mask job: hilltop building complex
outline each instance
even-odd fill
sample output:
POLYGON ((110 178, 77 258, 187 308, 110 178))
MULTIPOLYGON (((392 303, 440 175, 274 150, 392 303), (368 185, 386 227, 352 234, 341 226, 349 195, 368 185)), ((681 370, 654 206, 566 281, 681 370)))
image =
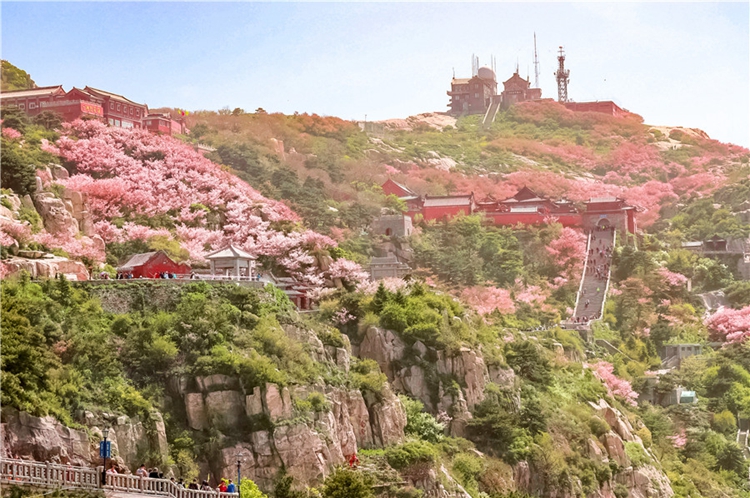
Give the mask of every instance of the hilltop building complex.
POLYGON ((450 219, 461 214, 467 215, 483 213, 487 221, 497 226, 512 226, 517 224, 536 225, 554 220, 565 226, 578 226, 587 230, 609 228, 613 227, 624 233, 635 233, 637 227, 635 218, 636 208, 627 204, 623 199, 613 197, 601 198, 591 198, 583 204, 584 210, 580 211, 573 203, 565 199, 554 201, 538 194, 526 187, 521 188, 516 194, 506 199, 500 200, 491 199, 477 200, 474 193, 443 196, 419 196, 407 187, 389 179, 382 186, 384 193, 396 195, 407 203, 406 215, 413 219, 417 217, 425 221, 450 219))
MULTIPOLYGON (((494 60, 491 67, 479 67, 479 58, 472 56, 472 78, 456 78, 455 74, 451 81, 451 89, 446 93, 450 97, 448 114, 455 116, 478 114, 484 114, 483 126, 487 127, 493 122, 498 111, 507 109, 521 102, 542 100, 542 91, 539 85, 539 63, 536 54, 536 37, 534 37, 534 55, 535 80, 533 88, 529 77, 524 79, 519 73, 518 64, 512 76, 503 83, 503 90, 499 95, 494 60)), ((568 89, 570 71, 565 68, 565 56, 563 47, 559 47, 558 68, 554 74, 558 91, 558 102, 573 112, 595 112, 608 114, 618 118, 629 113, 610 100, 603 101, 575 102, 570 99, 568 89)))
POLYGON ((186 130, 184 120, 171 118, 170 114, 149 114, 148 105, 132 101, 124 96, 87 86, 81 89, 75 87, 66 92, 61 85, 5 92, 0 93, 0 105, 7 107, 16 107, 31 117, 46 111, 57 113, 66 123, 79 119, 94 119, 99 120, 111 126, 125 128, 145 128, 152 132, 171 135, 177 133, 185 134, 186 130))

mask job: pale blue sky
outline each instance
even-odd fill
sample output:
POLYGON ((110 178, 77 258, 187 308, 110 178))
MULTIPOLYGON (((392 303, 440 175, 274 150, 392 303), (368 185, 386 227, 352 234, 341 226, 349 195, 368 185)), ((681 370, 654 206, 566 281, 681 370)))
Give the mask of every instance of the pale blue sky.
POLYGON ((39 85, 91 86, 122 94, 152 107, 171 106, 193 110, 241 107, 249 111, 262 107, 271 112, 312 112, 352 119, 378 120, 446 109, 453 67, 458 77, 470 75, 472 52, 487 64, 492 54, 497 58, 498 80, 508 79, 519 61, 522 75, 532 74, 533 32, 537 33, 543 96, 557 97, 554 76, 556 47, 564 44, 571 76, 569 95, 576 101, 612 99, 625 108, 642 115, 649 124, 698 127, 720 140, 750 146, 750 12, 746 3, 178 3, 41 3, 2 2, 2 57, 29 72, 39 85))

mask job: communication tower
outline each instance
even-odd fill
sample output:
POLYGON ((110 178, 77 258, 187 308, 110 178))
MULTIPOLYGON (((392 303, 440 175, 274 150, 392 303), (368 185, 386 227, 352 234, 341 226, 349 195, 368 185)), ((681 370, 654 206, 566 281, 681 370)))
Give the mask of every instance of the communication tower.
POLYGON ((472 77, 477 76, 479 68, 479 57, 473 54, 472 55, 472 77))
POLYGON ((568 102, 568 91, 567 87, 569 80, 569 70, 566 70, 564 66, 565 56, 562 45, 559 48, 558 59, 559 65, 555 74, 558 87, 558 101, 562 103, 568 102))
POLYGON ((539 62, 537 53, 536 36, 534 32, 534 59, 535 75, 535 79, 534 88, 539 88, 539 62))

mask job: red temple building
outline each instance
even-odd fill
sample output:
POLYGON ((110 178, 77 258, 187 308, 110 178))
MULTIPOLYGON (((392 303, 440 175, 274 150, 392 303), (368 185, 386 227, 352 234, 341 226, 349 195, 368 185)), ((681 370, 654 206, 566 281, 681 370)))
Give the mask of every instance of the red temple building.
POLYGON ((609 227, 613 226, 619 230, 635 233, 637 227, 635 218, 636 208, 627 204, 623 199, 613 197, 609 198, 593 198, 584 203, 584 211, 580 212, 573 203, 567 200, 554 201, 540 195, 526 187, 521 188, 515 195, 503 200, 486 199, 481 201, 476 200, 473 193, 444 196, 418 196, 407 187, 390 179, 383 184, 383 190, 398 195, 407 202, 407 216, 413 219, 418 215, 425 221, 450 219, 461 214, 467 215, 482 213, 487 221, 495 226, 532 225, 547 223, 553 220, 565 226, 581 227, 587 230, 597 227, 609 227))
POLYGON ((56 86, 42 87, 26 90, 22 90, 0 93, 0 102, 1 106, 17 107, 31 117, 35 116, 45 111, 49 111, 59 114, 64 121, 71 121, 82 118, 102 119, 104 114, 102 100, 75 87, 70 92, 65 92, 61 85, 56 86))
POLYGON ((513 196, 501 201, 486 200, 477 204, 477 212, 483 212, 488 219, 492 220, 495 225, 538 224, 545 223, 551 216, 565 226, 576 226, 581 224, 580 214, 571 202, 565 200, 553 201, 537 194, 527 187, 524 187, 513 196))
POLYGON ((159 278, 160 273, 165 272, 179 274, 185 274, 190 273, 191 269, 189 265, 181 264, 174 261, 163 251, 156 251, 147 253, 135 254, 124 264, 117 268, 117 273, 123 275, 132 274, 132 278, 159 278))
POLYGON ((77 119, 99 119, 110 126, 126 128, 146 128, 155 133, 171 135, 188 133, 183 119, 172 119, 169 113, 159 114, 149 114, 148 105, 134 102, 120 95, 86 86, 83 90, 75 87, 67 93, 61 85, 13 91, 0 93, 0 105, 18 108, 31 117, 45 111, 50 111, 59 115, 64 122, 71 122, 77 119))
POLYGON ((421 213, 425 221, 450 219, 461 214, 467 215, 471 214, 475 211, 476 207, 473 193, 466 195, 436 196, 425 196, 422 202, 422 206, 421 213))
POLYGON ((419 197, 416 193, 407 187, 389 178, 381 187, 385 195, 394 195, 402 199, 406 199, 412 197, 419 197))
POLYGON ((84 91, 102 100, 105 122, 111 126, 126 128, 140 128, 144 117, 148 114, 148 107, 144 104, 139 104, 128 99, 120 95, 86 86, 83 91, 84 91))

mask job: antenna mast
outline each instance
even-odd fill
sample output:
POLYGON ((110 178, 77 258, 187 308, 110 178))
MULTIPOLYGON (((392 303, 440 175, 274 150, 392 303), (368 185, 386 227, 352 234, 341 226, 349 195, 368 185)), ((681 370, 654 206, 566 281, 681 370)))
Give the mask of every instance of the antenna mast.
POLYGON ((558 69, 555 74, 558 87, 558 102, 563 103, 568 102, 568 91, 567 87, 569 80, 569 70, 566 70, 564 66, 565 56, 562 45, 559 48, 558 60, 559 64, 558 69))
POLYGON ((534 56, 535 78, 534 88, 539 88, 539 62, 537 52, 536 36, 534 32, 534 56))

